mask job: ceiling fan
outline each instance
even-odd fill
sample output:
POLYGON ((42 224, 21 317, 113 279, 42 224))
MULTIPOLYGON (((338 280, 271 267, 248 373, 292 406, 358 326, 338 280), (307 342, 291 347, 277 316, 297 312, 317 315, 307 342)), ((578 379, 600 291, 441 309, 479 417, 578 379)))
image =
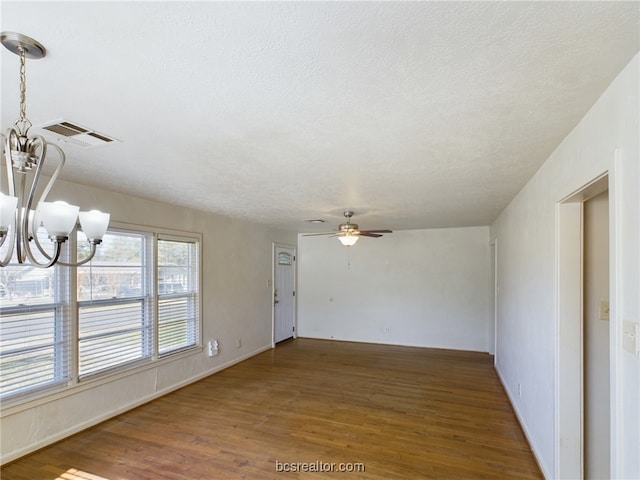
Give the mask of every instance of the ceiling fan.
POLYGON ((337 231, 311 234, 305 234, 302 236, 319 236, 323 235, 336 236, 344 246, 351 246, 355 244, 360 236, 363 236, 376 238, 380 237, 385 233, 393 233, 392 230, 385 229, 369 230, 359 230, 358 225, 354 223, 351 223, 351 218, 355 213, 352 211, 348 210, 344 211, 344 215, 347 219, 347 222, 339 225, 337 231))

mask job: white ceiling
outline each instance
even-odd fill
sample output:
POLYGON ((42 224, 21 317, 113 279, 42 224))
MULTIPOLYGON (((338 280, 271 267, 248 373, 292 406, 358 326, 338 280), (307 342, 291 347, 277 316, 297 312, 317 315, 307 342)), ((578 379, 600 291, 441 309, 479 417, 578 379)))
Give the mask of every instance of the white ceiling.
MULTIPOLYGON (((409 229, 490 224, 581 118, 639 49, 639 2, 381 2, 224 2, 1 2, 1 30, 22 32, 42 42, 49 52, 45 59, 28 61, 28 115, 35 126, 61 117, 117 138, 123 143, 88 150, 65 145, 68 161, 62 178, 139 196, 156 199, 300 231, 321 231, 340 223, 343 209, 354 209, 361 228, 409 229), (329 225, 312 227, 301 220, 322 217, 329 225)), ((2 48, 2 129, 6 128, 18 117, 18 58, 2 48)))

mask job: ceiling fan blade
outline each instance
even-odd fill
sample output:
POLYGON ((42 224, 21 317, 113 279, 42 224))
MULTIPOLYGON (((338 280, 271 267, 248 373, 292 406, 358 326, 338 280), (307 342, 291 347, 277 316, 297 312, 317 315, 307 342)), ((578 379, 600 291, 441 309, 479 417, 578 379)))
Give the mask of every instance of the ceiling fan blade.
POLYGON ((393 233, 393 231, 392 230, 384 229, 379 229, 377 230, 360 230, 361 233, 393 233))
POLYGON ((302 236, 314 236, 331 235, 335 235, 335 232, 326 232, 324 233, 319 233, 305 234, 300 235, 302 236))
POLYGON ((365 231, 360 231, 359 236, 363 236, 376 238, 381 237, 384 235, 376 233, 372 233, 365 231))

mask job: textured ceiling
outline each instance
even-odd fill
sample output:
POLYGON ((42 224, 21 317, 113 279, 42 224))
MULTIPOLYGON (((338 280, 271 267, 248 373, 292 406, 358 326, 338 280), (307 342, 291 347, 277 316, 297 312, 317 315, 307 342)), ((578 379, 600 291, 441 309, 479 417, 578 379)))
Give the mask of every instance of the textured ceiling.
MULTIPOLYGON (((302 219, 323 218, 334 228, 346 207, 356 210, 355 220, 363 228, 409 229, 490 224, 639 49, 639 2, 380 2, 248 2, 1 2, 1 30, 22 32, 41 41, 49 51, 46 59, 28 62, 28 115, 35 126, 62 117, 116 138, 123 143, 88 150, 65 145, 68 159, 64 179, 301 231, 320 231, 328 227, 303 224, 302 219)), ((18 58, 2 48, 2 129, 18 117, 18 58)))

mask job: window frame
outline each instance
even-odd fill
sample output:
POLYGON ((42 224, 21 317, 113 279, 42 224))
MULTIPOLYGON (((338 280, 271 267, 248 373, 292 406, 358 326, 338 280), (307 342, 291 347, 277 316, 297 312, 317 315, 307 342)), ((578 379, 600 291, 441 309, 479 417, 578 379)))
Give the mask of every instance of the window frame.
MULTIPOLYGON (((111 372, 115 372, 127 366, 151 362, 155 357, 154 334, 156 319, 154 312, 154 285, 156 281, 153 268, 153 258, 156 240, 154 233, 138 229, 120 228, 110 226, 105 235, 138 236, 142 239, 141 266, 141 284, 145 286, 139 296, 124 297, 120 296, 111 298, 80 300, 77 294, 78 289, 75 290, 76 298, 77 331, 78 336, 75 346, 77 353, 77 361, 74 366, 78 369, 76 378, 78 382, 84 382, 93 377, 111 372), (141 354, 138 358, 123 361, 117 364, 86 372, 80 372, 81 360, 81 353, 80 342, 93 339, 105 338, 119 334, 113 331, 101 334, 95 333, 88 336, 80 337, 81 323, 81 309, 86 308, 88 311, 92 307, 125 307, 136 303, 140 303, 142 314, 140 318, 140 328, 141 336, 140 340, 141 354)), ((92 264, 90 262, 82 266, 74 269, 76 282, 78 278, 78 268, 86 268, 92 264)), ((98 268, 114 268, 115 264, 97 267, 98 268)))
MULTIPOLYGON (((0 418, 18 413, 55 400, 77 394, 83 391, 152 369, 203 353, 203 317, 202 313, 203 269, 203 235, 200 233, 111 221, 109 231, 128 231, 134 233, 145 233, 151 235, 150 255, 151 259, 147 267, 151 276, 150 304, 151 316, 151 355, 149 359, 123 364, 110 369, 93 373, 80 378, 79 373, 79 309, 82 302, 78 301, 77 282, 77 267, 51 267, 62 268, 59 283, 55 284, 55 289, 68 288, 68 303, 63 305, 62 309, 67 311, 64 325, 71 330, 67 336, 68 348, 69 378, 48 387, 9 395, 1 400, 3 405, 0 418), (194 345, 162 355, 158 354, 159 348, 157 336, 158 328, 157 306, 158 302, 158 290, 156 274, 158 266, 157 245, 159 239, 176 239, 196 244, 197 251, 196 298, 197 319, 195 323, 196 333, 196 341, 194 345)), ((76 236, 72 234, 69 244, 73 252, 76 245, 76 236)), ((139 298, 132 296, 129 300, 139 298)))
POLYGON ((154 317, 156 320, 156 328, 154 331, 154 337, 155 353, 158 358, 165 358, 199 346, 202 347, 202 311, 201 307, 202 297, 202 258, 201 240, 194 236, 178 235, 171 233, 158 232, 155 236, 154 241, 154 278, 153 287, 155 290, 153 295, 154 301, 154 317), (195 246, 195 265, 190 266, 196 270, 192 274, 196 286, 195 290, 183 294, 177 293, 164 296, 163 298, 195 297, 195 320, 194 324, 195 328, 195 339, 194 344, 174 349, 164 352, 160 352, 160 317, 159 312, 161 296, 158 288, 160 283, 158 245, 162 241, 192 244, 195 246))

